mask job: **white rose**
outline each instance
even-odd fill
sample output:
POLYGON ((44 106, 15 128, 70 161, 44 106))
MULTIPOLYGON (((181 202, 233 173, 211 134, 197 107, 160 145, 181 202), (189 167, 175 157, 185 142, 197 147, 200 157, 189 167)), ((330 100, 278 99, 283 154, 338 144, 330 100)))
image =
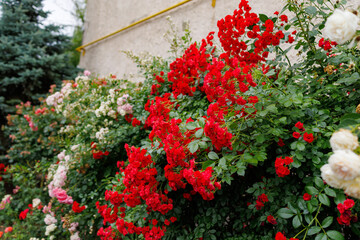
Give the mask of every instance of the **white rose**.
POLYGON ((33 209, 34 208, 36 208, 41 202, 42 201, 38 198, 36 198, 32 200, 33 209))
POLYGON ((320 170, 321 170, 321 176, 324 181, 329 185, 335 188, 342 188, 347 185, 347 182, 349 181, 346 181, 337 177, 336 177, 335 173, 331 170, 331 168, 329 164, 326 164, 322 166, 320 170))
POLYGON ((54 231, 57 227, 55 224, 50 224, 52 225, 48 225, 46 228, 46 230, 45 235, 47 236, 51 235, 49 234, 54 231))
POLYGON ((346 129, 341 129, 338 131, 333 133, 332 137, 330 139, 330 143, 333 150, 333 151, 340 150, 346 150, 344 149, 354 150, 359 146, 358 139, 358 137, 352 134, 351 131, 350 131, 346 129))
POLYGON ((360 157, 356 154, 353 152, 349 150, 336 150, 333 155, 331 155, 328 161, 332 171, 333 171, 338 178, 345 180, 350 180, 360 176, 360 157))
POLYGON ((76 234, 71 235, 70 240, 81 240, 81 238, 79 236, 79 232, 74 233, 76 234))
POLYGON ((357 16, 352 13, 348 11, 344 11, 337 9, 336 9, 332 15, 328 18, 325 24, 324 32, 323 32, 325 36, 331 40, 336 42, 339 44, 343 44, 348 41, 352 39, 354 36, 358 27, 359 19, 357 16))
POLYGON ((348 195, 355 198, 360 199, 360 179, 359 177, 351 181, 350 182, 344 189, 344 192, 348 195))

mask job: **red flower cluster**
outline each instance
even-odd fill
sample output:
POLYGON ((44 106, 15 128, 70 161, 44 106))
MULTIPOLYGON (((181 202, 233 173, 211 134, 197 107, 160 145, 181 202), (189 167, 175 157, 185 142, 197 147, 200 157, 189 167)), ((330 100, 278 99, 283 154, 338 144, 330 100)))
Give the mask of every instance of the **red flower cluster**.
POLYGON ((336 42, 328 40, 324 40, 324 38, 321 38, 319 41, 319 47, 323 48, 325 50, 330 52, 332 47, 332 46, 336 46, 337 44, 336 42))
POLYGON ((340 203, 337 205, 337 209, 338 209, 340 213, 340 217, 337 217, 337 220, 340 225, 345 225, 349 226, 351 221, 356 222, 357 222, 357 216, 352 214, 351 212, 351 208, 355 205, 355 202, 351 199, 347 199, 343 202, 345 203, 340 203))
POLYGON ((284 177, 290 174, 290 170, 284 165, 288 165, 293 162, 293 160, 292 158, 288 156, 283 159, 282 157, 276 158, 275 162, 275 166, 276 174, 280 177, 284 177))
POLYGON ((91 144, 91 145, 93 157, 94 159, 98 160, 103 158, 103 156, 108 156, 109 154, 109 152, 107 151, 103 152, 99 150, 96 150, 96 145, 93 141, 91 144))
POLYGON ((211 47, 214 31, 208 34, 207 40, 203 39, 199 50, 196 43, 192 44, 185 52, 181 58, 177 58, 174 62, 170 64, 170 70, 171 70, 168 74, 168 81, 172 83, 172 88, 175 99, 180 94, 192 96, 196 89, 196 85, 198 85, 200 80, 200 73, 206 72, 208 65, 208 58, 210 57, 210 53, 206 53, 206 46, 209 44, 211 47))
MULTIPOLYGON (((286 236, 281 233, 282 232, 277 232, 276 237, 275 235, 275 240, 287 240, 286 236)), ((288 240, 299 240, 296 238, 291 238, 288 240)))
POLYGON ((227 147, 232 150, 231 138, 232 140, 232 134, 228 132, 226 126, 225 128, 221 128, 219 124, 212 119, 209 119, 205 125, 204 129, 205 135, 209 137, 211 140, 216 150, 220 151, 223 147, 227 147))
POLYGON ((26 209, 19 214, 19 218, 20 220, 24 220, 26 218, 29 211, 29 209, 26 209))
POLYGON ((75 201, 74 201, 72 206, 72 210, 76 213, 80 213, 84 210, 85 210, 86 207, 84 206, 80 207, 79 203, 75 201))
POLYGON ((141 123, 138 119, 134 118, 132 120, 132 126, 134 127, 142 125, 141 124, 141 123))
POLYGON ((255 206, 257 210, 260 210, 263 206, 264 208, 264 203, 269 201, 267 196, 266 194, 262 194, 260 195, 259 195, 256 201, 256 205, 255 206))
MULTIPOLYGON (((309 143, 313 142, 314 138, 313 134, 311 133, 309 133, 305 132, 303 135, 304 142, 305 141, 309 143)), ((295 127, 299 129, 302 133, 303 131, 304 133, 305 129, 303 126, 303 123, 299 122, 298 121, 295 125, 295 127)), ((293 132, 292 136, 297 139, 299 139, 301 137, 301 133, 294 131, 296 132, 293 132)))
MULTIPOLYGON (((116 229, 123 235, 132 234, 134 233, 138 235, 143 234, 146 239, 161 239, 167 227, 154 227, 150 228, 149 226, 141 227, 136 227, 133 223, 124 221, 125 213, 125 208, 119 206, 123 203, 130 207, 134 207, 143 203, 147 205, 148 212, 153 211, 157 211, 164 215, 173 208, 172 200, 170 199, 158 189, 158 183, 156 179, 157 171, 155 167, 150 167, 154 165, 150 155, 147 155, 147 151, 143 149, 132 147, 130 148, 126 143, 125 147, 129 158, 129 163, 124 169, 120 169, 124 175, 123 182, 125 189, 121 194, 116 191, 105 191, 105 200, 110 201, 114 208, 109 207, 106 205, 101 206, 97 202, 97 207, 98 211, 104 219, 104 226, 107 222, 112 223, 116 222, 116 229), (121 213, 120 218, 118 217, 119 209, 121 213)), ((98 231, 98 235, 103 239, 112 239, 112 230, 107 228, 106 232, 103 228, 98 231)))
POLYGON ((5 174, 6 170, 6 166, 2 163, 0 163, 0 181, 2 181, 2 179, 1 175, 5 174))
POLYGON ((45 107, 44 108, 40 109, 42 108, 38 108, 35 112, 36 115, 40 115, 45 113, 48 109, 45 107))
MULTIPOLYGON (((262 32, 260 30, 260 26, 257 25, 260 20, 257 14, 250 12, 251 8, 246 0, 240 0, 239 9, 235 10, 233 15, 228 15, 223 19, 219 20, 217 24, 219 29, 218 36, 223 48, 228 56, 232 55, 237 57, 240 61, 244 61, 248 63, 257 63, 260 61, 264 61, 267 56, 267 52, 264 52, 270 44, 271 45, 275 46, 280 44, 280 39, 284 39, 284 35, 281 30, 274 33, 274 23, 272 20, 268 19, 265 24, 266 31, 262 32), (252 52, 248 50, 248 45, 243 41, 238 40, 246 33, 249 38, 255 39, 255 48, 252 52)), ((281 20, 285 21, 285 15, 281 15, 281 20)))
POLYGON ((29 126, 32 130, 33 131, 37 131, 38 129, 38 127, 34 125, 34 123, 29 115, 24 115, 25 120, 26 119, 29 124, 29 126))
POLYGON ((268 216, 267 217, 267 221, 272 224, 275 225, 277 224, 277 222, 275 218, 271 215, 270 215, 268 216))

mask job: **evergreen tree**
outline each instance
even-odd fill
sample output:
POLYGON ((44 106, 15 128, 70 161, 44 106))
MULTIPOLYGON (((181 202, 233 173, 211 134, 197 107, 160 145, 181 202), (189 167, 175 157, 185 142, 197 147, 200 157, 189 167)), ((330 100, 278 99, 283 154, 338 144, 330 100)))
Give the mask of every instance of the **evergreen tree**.
POLYGON ((68 49, 70 42, 70 38, 60 32, 61 27, 53 25, 45 25, 42 23, 46 18, 48 13, 42 9, 42 0, 1 0, 0 5, 2 13, 0 20, 0 125, 5 124, 5 116, 13 111, 13 106, 20 101, 36 101, 38 97, 47 92, 51 84, 60 84, 63 79, 72 79, 76 73, 75 67, 70 63, 68 54, 64 52, 68 49))

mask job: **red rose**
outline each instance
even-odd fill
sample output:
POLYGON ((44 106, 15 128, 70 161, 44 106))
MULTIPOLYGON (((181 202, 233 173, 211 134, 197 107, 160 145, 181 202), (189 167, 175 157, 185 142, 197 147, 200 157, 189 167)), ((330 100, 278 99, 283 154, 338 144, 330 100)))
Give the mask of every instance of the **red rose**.
POLYGON ((80 207, 79 203, 75 201, 73 203, 72 210, 76 213, 80 213, 84 210, 85 210, 86 207, 84 206, 80 207))
POLYGON ((281 138, 280 137, 277 143, 280 147, 283 147, 285 144, 281 138))
POLYGON ((278 232, 275 237, 275 240, 287 240, 287 238, 280 232, 278 232))
POLYGON ((293 132, 293 134, 292 134, 294 138, 298 139, 299 137, 300 139, 301 134, 297 132, 293 132))
POLYGON ((304 140, 309 143, 313 142, 314 138, 312 133, 308 134, 306 131, 303 136, 304 140))
POLYGON ((303 198, 305 201, 309 201, 312 197, 313 196, 307 193, 306 192, 303 196, 303 198))
POLYGON ((277 222, 273 216, 272 215, 268 215, 270 216, 267 216, 267 221, 272 224, 275 225, 277 224, 277 222))
POLYGON ((345 210, 349 209, 353 207, 355 203, 352 199, 346 199, 343 204, 345 209, 345 210))
POLYGON ((300 130, 303 129, 303 123, 301 123, 300 121, 296 123, 295 126, 297 128, 300 130))
POLYGON ((29 209, 26 209, 20 213, 19 218, 20 220, 24 220, 26 218, 27 214, 29 211, 29 209))

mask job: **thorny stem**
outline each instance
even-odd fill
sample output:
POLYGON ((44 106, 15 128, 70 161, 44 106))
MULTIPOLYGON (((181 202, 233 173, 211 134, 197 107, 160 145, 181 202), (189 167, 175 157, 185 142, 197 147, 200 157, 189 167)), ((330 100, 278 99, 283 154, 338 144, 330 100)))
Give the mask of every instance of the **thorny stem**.
MULTIPOLYGON (((314 55, 316 52, 316 50, 314 46, 310 41, 308 37, 308 31, 305 30, 303 23, 299 15, 299 11, 294 11, 295 14, 300 26, 302 33, 303 31, 304 37, 310 48, 314 55)), ((288 0, 290 4, 291 4, 297 8, 299 7, 292 1, 294 0, 288 0)), ((321 62, 322 61, 318 60, 319 65, 324 69, 324 67, 321 62)))

